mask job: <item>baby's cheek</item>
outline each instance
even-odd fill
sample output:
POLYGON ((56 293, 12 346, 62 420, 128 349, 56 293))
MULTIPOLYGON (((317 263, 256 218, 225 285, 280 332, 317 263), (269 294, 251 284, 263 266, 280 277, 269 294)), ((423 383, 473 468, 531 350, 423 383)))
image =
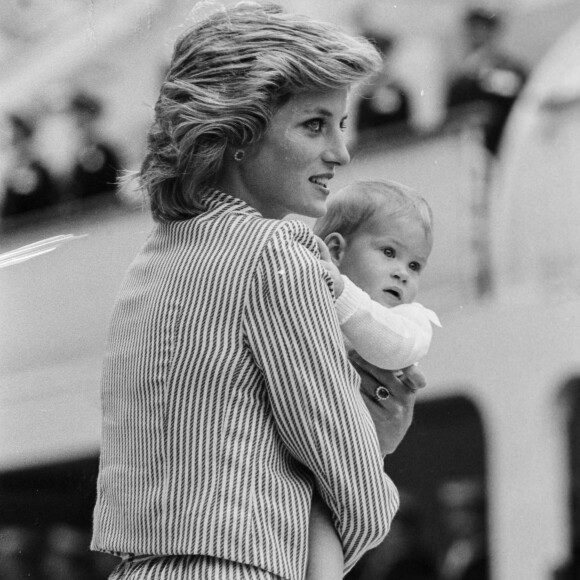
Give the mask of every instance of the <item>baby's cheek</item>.
POLYGON ((410 282, 409 291, 407 297, 407 303, 409 303, 414 302, 417 296, 419 287, 419 280, 417 279, 410 282))

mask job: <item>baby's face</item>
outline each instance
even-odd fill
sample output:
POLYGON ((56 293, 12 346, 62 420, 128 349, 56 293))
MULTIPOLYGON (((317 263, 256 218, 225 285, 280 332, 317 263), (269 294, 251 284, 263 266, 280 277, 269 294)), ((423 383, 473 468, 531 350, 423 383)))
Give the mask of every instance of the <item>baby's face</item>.
POLYGON ((370 220, 349 237, 338 265, 341 273, 347 276, 358 286, 370 295, 372 299, 387 306, 393 306, 414 301, 419 288, 419 280, 422 272, 426 265, 432 247, 431 242, 420 219, 414 214, 392 217, 384 207, 375 212, 370 220))

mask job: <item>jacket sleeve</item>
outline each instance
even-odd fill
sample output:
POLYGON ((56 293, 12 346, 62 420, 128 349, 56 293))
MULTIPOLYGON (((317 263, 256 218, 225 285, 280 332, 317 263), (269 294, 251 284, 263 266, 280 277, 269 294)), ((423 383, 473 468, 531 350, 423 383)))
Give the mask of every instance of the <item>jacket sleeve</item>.
POLYGON ((348 347, 355 349, 365 360, 382 369, 397 370, 410 366, 427 354, 432 338, 432 325, 441 326, 437 314, 418 303, 402 304, 389 308, 371 299, 369 295, 357 286, 344 275, 344 290, 335 303, 340 326, 347 340, 348 347))
POLYGON ((283 222, 267 245, 253 280, 245 316, 247 341, 264 376, 273 413, 281 438, 291 454, 312 472, 320 493, 332 512, 335 526, 342 541, 345 560, 345 570, 349 570, 366 551, 379 544, 388 531, 398 505, 398 493, 393 483, 385 473, 374 425, 359 392, 359 378, 347 359, 331 292, 332 281, 319 263, 314 238, 307 228, 297 222, 283 222))

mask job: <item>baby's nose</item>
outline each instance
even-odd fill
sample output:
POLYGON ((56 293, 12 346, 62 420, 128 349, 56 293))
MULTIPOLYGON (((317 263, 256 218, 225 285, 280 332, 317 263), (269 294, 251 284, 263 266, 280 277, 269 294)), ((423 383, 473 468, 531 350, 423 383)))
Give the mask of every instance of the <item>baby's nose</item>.
POLYGON ((393 274, 394 278, 404 283, 406 283, 408 279, 408 275, 407 271, 403 268, 401 267, 396 270, 393 274))

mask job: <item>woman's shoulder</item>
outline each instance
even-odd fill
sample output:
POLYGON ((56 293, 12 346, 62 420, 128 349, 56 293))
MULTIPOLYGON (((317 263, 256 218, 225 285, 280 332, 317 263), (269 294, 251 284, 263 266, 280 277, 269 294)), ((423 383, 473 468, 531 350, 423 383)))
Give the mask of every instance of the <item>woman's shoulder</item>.
POLYGON ((274 229, 261 253, 257 275, 270 281, 275 280, 280 281, 285 279, 285 284, 295 287, 310 288, 311 293, 316 288, 327 288, 333 285, 330 277, 321 263, 319 249, 313 232, 305 223, 298 220, 283 220, 274 225, 274 229))
POLYGON ((273 226, 270 238, 270 246, 275 250, 289 252, 298 256, 303 256, 318 260, 318 247, 313 233, 309 227, 303 222, 297 219, 290 220, 271 220, 276 222, 273 226))
POLYGON ((260 295, 270 293, 277 296, 281 303, 298 304, 316 303, 318 308, 327 308, 332 302, 332 280, 320 261, 320 255, 315 236, 306 224, 298 220, 279 220, 275 224, 273 219, 270 225, 272 229, 260 253, 253 276, 253 287, 260 295))

